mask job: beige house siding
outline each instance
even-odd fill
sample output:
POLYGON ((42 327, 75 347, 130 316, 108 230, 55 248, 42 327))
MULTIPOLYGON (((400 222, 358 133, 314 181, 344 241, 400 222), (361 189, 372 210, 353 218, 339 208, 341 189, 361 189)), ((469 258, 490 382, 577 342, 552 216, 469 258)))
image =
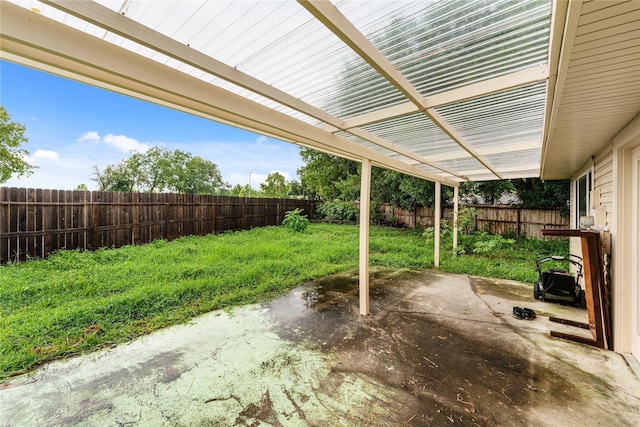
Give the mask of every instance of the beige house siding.
POLYGON ((594 191, 592 199, 592 204, 594 209, 592 213, 596 218, 595 225, 606 225, 610 229, 614 227, 615 221, 613 202, 613 148, 611 144, 607 144, 603 150, 595 157, 594 178, 594 191), (598 223, 598 208, 606 208, 604 218, 605 222, 602 224, 598 223))
MULTIPOLYGON (((576 209, 576 196, 575 186, 576 180, 582 176, 591 168, 593 176, 592 180, 593 189, 590 195, 590 206, 589 215, 594 216, 594 224, 597 226, 607 226, 610 230, 615 227, 615 210, 613 204, 613 178, 614 174, 613 167, 613 149, 612 144, 608 143, 594 158, 582 167, 579 172, 572 178, 571 183, 570 199, 572 216, 572 226, 578 228, 575 211, 576 209)), ((571 240, 570 252, 574 254, 581 256, 581 248, 579 239, 575 238, 571 240)))

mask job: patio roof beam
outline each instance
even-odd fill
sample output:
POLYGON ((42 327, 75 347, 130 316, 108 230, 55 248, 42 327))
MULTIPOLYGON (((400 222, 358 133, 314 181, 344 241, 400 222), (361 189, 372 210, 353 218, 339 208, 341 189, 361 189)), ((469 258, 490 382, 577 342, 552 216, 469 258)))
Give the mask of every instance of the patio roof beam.
MULTIPOLYGON (((543 81, 549 77, 549 66, 543 64, 463 87, 432 95, 426 98, 427 107, 433 108, 503 91, 543 81)), ((347 130, 354 127, 358 127, 423 111, 411 102, 404 103, 344 120, 343 125, 347 130)))
MULTIPOLYGON (((522 172, 524 176, 526 172, 539 171, 539 165, 535 164, 531 164, 529 165, 500 168, 501 173, 507 173, 522 172)), ((482 169, 477 169, 475 170, 466 171, 466 175, 472 177, 475 175, 481 175, 486 174, 486 171, 482 169)))
MULTIPOLYGON (((542 144, 536 140, 528 142, 488 148, 478 150, 479 153, 484 156, 490 155, 512 153, 516 153, 540 148, 542 144)), ((433 155, 426 158, 425 159, 430 162, 438 162, 468 158, 470 156, 465 152, 459 152, 450 154, 446 153, 433 155)))
POLYGON ((442 171, 446 173, 460 178, 466 181, 468 178, 461 174, 437 163, 431 161, 421 156, 417 155, 413 152, 377 136, 358 128, 347 131, 351 134, 379 146, 409 158, 415 161, 415 164, 423 164, 442 171))
POLYGON ((464 139, 453 126, 449 125, 441 115, 434 108, 430 108, 423 113, 439 126, 442 131, 446 133, 446 134, 486 168, 499 179, 503 178, 501 174, 494 169, 470 144, 464 140, 464 139))
POLYGON ((459 182, 427 171, 390 157, 269 108, 122 48, 11 3, 4 2, 0 19, 0 46, 5 58, 80 81, 200 116, 230 124, 354 160, 368 159, 377 166, 394 170, 432 181, 442 181, 455 187, 459 182))
POLYGON ((414 104, 420 108, 426 108, 425 99, 420 93, 384 56, 330 1, 310 0, 298 0, 299 3, 332 32, 361 57, 379 73, 400 91, 414 104))
POLYGON ((342 121, 326 112, 239 70, 200 52, 161 33, 143 25, 94 1, 62 1, 40 0, 44 3, 64 12, 118 35, 207 73, 261 95, 278 103, 310 116, 339 129, 343 128, 342 121))
POLYGON ((400 91, 433 122, 455 142, 477 160, 493 174, 501 180, 501 175, 466 142, 464 138, 433 108, 428 105, 427 100, 373 44, 329 1, 313 0, 297 0, 300 4, 368 63, 372 67, 400 91))

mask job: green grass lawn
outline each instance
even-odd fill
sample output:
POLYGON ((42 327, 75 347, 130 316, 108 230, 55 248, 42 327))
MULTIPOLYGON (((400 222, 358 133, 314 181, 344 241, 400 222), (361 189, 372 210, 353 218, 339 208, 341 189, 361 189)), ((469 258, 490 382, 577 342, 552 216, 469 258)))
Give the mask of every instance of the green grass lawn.
MULTIPOLYGON (((241 232, 201 237, 184 237, 171 242, 159 241, 143 246, 130 246, 118 249, 103 249, 93 252, 60 251, 45 261, 33 261, 0 267, 0 380, 49 360, 123 342, 158 328, 182 322, 201 313, 221 308, 264 300, 311 279, 356 269, 358 264, 358 227, 350 225, 312 224, 305 233, 294 233, 283 227, 270 227, 241 232)), ((519 240, 512 248, 481 255, 451 257, 450 249, 442 248, 441 270, 531 282, 537 277, 533 261, 537 252, 547 249, 567 251, 565 243, 519 240)), ((433 243, 422 237, 420 232, 393 228, 371 227, 370 256, 372 266, 426 268, 433 266, 433 243)))

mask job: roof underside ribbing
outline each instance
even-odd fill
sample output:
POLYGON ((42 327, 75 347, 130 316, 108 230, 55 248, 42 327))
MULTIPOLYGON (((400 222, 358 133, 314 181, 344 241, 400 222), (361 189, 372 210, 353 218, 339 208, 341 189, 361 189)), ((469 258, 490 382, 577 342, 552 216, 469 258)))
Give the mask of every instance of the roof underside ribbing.
POLYGON ((453 185, 462 181, 539 176, 548 88, 551 0, 337 1, 102 1, 94 2, 16 1, 2 4, 2 54, 4 58, 227 123, 356 160, 369 159, 376 165, 453 185))

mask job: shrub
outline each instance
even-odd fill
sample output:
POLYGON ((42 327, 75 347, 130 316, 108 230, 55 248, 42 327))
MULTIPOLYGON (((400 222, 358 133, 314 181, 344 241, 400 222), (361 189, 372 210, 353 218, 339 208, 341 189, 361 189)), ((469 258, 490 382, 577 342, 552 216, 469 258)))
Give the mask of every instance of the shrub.
POLYGON ((282 221, 282 225, 287 227, 291 230, 295 232, 304 232, 310 223, 310 222, 306 215, 302 215, 302 209, 300 208, 294 209, 296 210, 286 212, 284 220, 282 221))
POLYGON ((459 230, 463 233, 467 234, 471 234, 475 229, 475 219, 477 215, 482 213, 482 211, 478 211, 476 208, 464 206, 458 211, 457 223, 459 230))
MULTIPOLYGON (((475 218, 480 212, 474 208, 464 207, 459 212, 457 222, 459 228, 458 239, 458 246, 453 252, 453 256, 468 254, 487 254, 500 249, 505 249, 514 245, 516 240, 512 238, 506 238, 498 234, 493 234, 487 231, 480 232, 475 230, 475 218)), ((448 244, 452 242, 453 230, 454 221, 441 220, 441 238, 444 243, 448 244)), ((433 240, 435 231, 432 226, 424 230, 423 235, 427 240, 433 240)))
POLYGON ((316 209, 317 218, 322 219, 338 221, 348 221, 352 222, 357 220, 358 215, 358 211, 350 202, 325 202, 316 209))
POLYGON ((516 241, 513 239, 505 239, 502 235, 490 234, 483 232, 475 235, 475 240, 473 243, 473 247, 472 252, 478 254, 483 253, 489 253, 497 249, 503 249, 513 245, 516 241))

